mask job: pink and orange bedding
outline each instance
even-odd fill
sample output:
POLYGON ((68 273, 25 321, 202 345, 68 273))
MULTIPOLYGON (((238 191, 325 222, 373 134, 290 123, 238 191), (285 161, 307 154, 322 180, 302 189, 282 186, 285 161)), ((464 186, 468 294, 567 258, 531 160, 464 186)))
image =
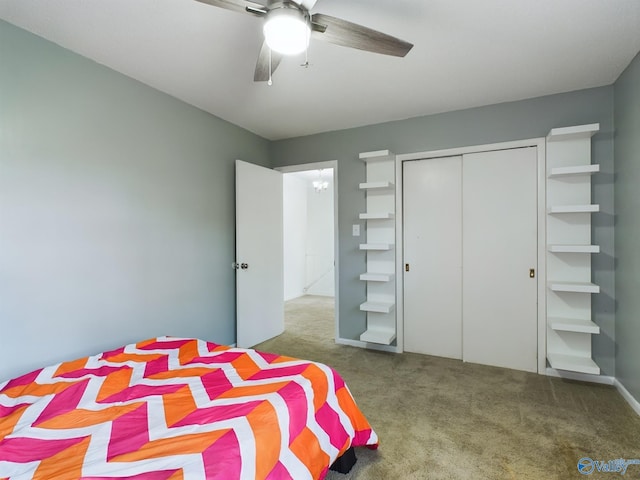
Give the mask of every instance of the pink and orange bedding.
POLYGON ((93 356, 44 368, 0 384, 0 478, 19 479, 105 479, 130 478, 139 480, 182 479, 323 479, 333 462, 352 446, 377 447, 377 436, 357 406, 342 378, 328 365, 245 349, 233 348, 195 339, 158 337, 93 356))

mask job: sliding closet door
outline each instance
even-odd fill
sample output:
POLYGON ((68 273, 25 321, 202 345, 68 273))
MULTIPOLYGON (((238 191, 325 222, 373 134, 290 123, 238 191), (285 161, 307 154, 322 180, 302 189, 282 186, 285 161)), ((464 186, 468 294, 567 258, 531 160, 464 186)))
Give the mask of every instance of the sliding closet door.
POLYGON ((537 278, 530 276, 537 274, 537 151, 535 147, 463 155, 463 197, 463 359, 467 361, 535 372, 537 368, 537 278))
POLYGON ((404 347, 406 351, 460 359, 462 355, 461 243, 462 239, 461 210, 462 199, 461 190, 461 156, 453 157, 403 162, 403 173, 404 259, 405 263, 404 282, 404 347))

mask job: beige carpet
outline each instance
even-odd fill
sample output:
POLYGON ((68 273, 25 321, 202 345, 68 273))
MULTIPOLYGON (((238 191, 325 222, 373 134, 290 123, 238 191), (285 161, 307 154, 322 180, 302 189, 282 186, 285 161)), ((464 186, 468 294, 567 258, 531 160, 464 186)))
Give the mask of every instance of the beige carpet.
MULTIPOLYGON (((640 419, 613 387, 569 381, 518 371, 471 364, 453 360, 414 354, 389 354, 334 344, 333 299, 308 296, 286 303, 286 333, 255 347, 261 350, 319 361, 332 366, 344 377, 357 402, 380 438, 380 450, 355 449, 359 461, 348 475, 330 472, 328 480, 445 479, 619 479, 619 473, 594 473, 586 477, 577 471, 577 462, 585 456, 595 460, 640 459, 640 419)), ((624 478, 640 478, 640 465, 630 465, 624 478)))

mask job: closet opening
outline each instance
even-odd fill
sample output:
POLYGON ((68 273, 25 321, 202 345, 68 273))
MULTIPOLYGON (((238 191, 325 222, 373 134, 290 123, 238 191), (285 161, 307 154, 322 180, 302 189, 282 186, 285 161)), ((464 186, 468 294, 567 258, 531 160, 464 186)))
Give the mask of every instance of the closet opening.
POLYGON ((398 290, 398 326, 404 351, 454 358, 470 362, 536 372, 544 372, 546 354, 545 331, 545 274, 544 249, 546 235, 545 220, 545 139, 532 139, 519 141, 401 155, 397 157, 398 197, 397 226, 400 232, 398 243, 398 277, 402 278, 398 290))

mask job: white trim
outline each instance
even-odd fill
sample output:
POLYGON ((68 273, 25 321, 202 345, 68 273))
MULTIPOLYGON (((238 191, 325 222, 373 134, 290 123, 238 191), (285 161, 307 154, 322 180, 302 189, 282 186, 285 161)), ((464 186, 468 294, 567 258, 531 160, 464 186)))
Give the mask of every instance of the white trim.
POLYGON ((546 144, 544 136, 530 139, 473 146, 397 155, 396 160, 396 233, 397 268, 396 272, 397 302, 398 347, 403 348, 403 337, 404 319, 403 268, 404 264, 403 253, 403 187, 402 162, 406 161, 455 156, 476 153, 531 147, 537 147, 537 202, 538 206, 537 217, 538 234, 537 239, 537 294, 538 300, 537 323, 537 371, 541 374, 545 374, 546 364, 546 215, 546 144))
POLYGON ((338 216, 339 212, 338 197, 338 160, 332 160, 330 161, 316 162, 304 164, 286 166, 274 168, 278 171, 284 174, 297 172, 329 168, 333 169, 334 230, 334 288, 335 292, 334 299, 334 314, 335 340, 338 344, 339 336, 339 253, 339 220, 338 216))
POLYGON ((580 138, 589 138, 599 131, 600 127, 599 122, 594 124, 591 124, 567 127, 555 128, 550 131, 547 137, 547 141, 566 140, 580 138))
POLYGON ((371 159, 375 159, 377 157, 381 157, 390 156, 391 154, 389 150, 378 150, 380 151, 363 152, 359 154, 359 158, 363 160, 371 159))
POLYGON ((338 166, 338 160, 330 160, 332 161, 327 161, 308 163, 304 164, 292 165, 277 167, 274 170, 278 171, 284 174, 287 173, 292 173, 313 170, 332 168, 336 170, 338 166))
POLYGON ((544 373, 548 376, 566 379, 569 380, 593 383, 613 386, 615 381, 614 377, 602 375, 596 375, 560 370, 558 370, 553 368, 547 367, 544 373))
POLYGON ((546 289, 546 264, 547 254, 546 250, 547 242, 546 222, 547 218, 546 193, 546 143, 545 138, 538 138, 536 143, 538 162, 537 180, 538 190, 537 194, 538 212, 538 264, 537 268, 538 302, 538 373, 542 374, 546 371, 547 358, 547 353, 546 336, 547 332, 546 289))
POLYGON ((566 371, 562 371, 551 368, 547 368, 545 372, 547 376, 562 378, 570 380, 586 382, 614 386, 620 394, 633 410, 636 414, 640 416, 640 402, 634 398, 631 394, 617 378, 603 375, 592 375, 566 371))
POLYGON ((404 279, 403 228, 403 176, 402 163, 400 156, 396 155, 395 164, 395 190, 396 194, 395 203, 396 223, 395 225, 396 239, 395 243, 396 247, 396 310, 396 344, 399 352, 404 352, 404 290, 403 285, 404 279))
POLYGON ((336 344, 345 345, 366 349, 375 350, 394 353, 403 353, 398 347, 389 345, 384 345, 372 343, 365 342, 361 341, 342 338, 336 338, 336 344))
POLYGON ((540 142, 544 143, 544 138, 529 139, 514 141, 463 147, 452 148, 439 150, 396 155, 399 161, 416 160, 462 155, 466 154, 520 148, 534 146, 538 146, 540 142))
POLYGON ((640 416, 640 402, 634 398, 631 394, 616 377, 614 380, 614 385, 618 391, 631 407, 635 412, 636 414, 640 416))

